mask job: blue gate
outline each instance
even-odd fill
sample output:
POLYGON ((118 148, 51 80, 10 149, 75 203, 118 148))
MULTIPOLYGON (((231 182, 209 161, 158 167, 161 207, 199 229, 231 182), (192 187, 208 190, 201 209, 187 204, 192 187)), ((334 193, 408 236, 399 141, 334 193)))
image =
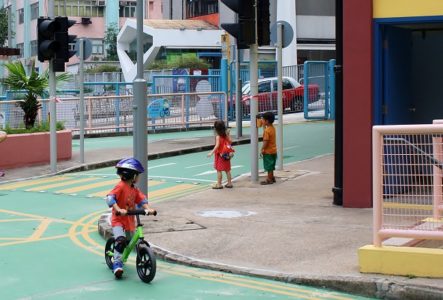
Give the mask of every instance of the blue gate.
POLYGON ((334 72, 335 60, 328 61, 306 61, 304 64, 304 75, 303 79, 304 91, 304 118, 306 119, 323 120, 335 118, 335 77, 334 72))

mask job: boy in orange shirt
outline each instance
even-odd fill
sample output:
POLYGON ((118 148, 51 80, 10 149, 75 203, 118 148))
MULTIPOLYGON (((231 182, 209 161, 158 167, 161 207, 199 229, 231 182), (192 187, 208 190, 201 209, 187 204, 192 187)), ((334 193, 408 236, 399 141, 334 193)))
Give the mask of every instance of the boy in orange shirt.
POLYGON ((261 182, 262 185, 272 184, 276 182, 274 175, 274 173, 277 157, 276 136, 276 132, 273 123, 275 119, 273 112, 265 112, 262 117, 265 128, 263 134, 263 142, 261 150, 261 154, 263 155, 263 160, 264 170, 268 172, 266 180, 261 182))
POLYGON ((113 233, 115 240, 114 257, 113 272, 116 278, 121 278, 123 271, 123 264, 121 258, 123 252, 126 246, 127 240, 131 238, 135 230, 135 221, 134 216, 128 216, 126 211, 135 209, 136 205, 141 206, 145 209, 147 214, 154 214, 155 210, 149 207, 147 198, 135 185, 138 180, 138 175, 144 172, 143 166, 136 158, 127 158, 120 161, 116 164, 117 173, 122 180, 111 190, 107 196, 106 201, 109 207, 112 207, 112 215, 111 222, 113 233))

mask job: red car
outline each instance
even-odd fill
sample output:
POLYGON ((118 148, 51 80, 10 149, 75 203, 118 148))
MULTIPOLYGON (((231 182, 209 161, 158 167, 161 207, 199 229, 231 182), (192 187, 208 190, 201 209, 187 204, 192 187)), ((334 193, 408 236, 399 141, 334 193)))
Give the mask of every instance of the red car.
MULTIPOLYGON (((303 111, 304 105, 304 86, 302 85, 295 79, 290 77, 282 77, 282 90, 283 110, 286 111, 298 112, 303 111)), ((277 111, 277 77, 259 79, 258 84, 258 112, 260 113, 268 111, 277 111)), ((250 83, 246 82, 242 88, 242 103, 243 115, 250 115, 250 83)), ((316 84, 308 84, 308 104, 319 100, 320 98, 319 86, 316 84)), ((232 105, 235 106, 235 101, 232 105)))

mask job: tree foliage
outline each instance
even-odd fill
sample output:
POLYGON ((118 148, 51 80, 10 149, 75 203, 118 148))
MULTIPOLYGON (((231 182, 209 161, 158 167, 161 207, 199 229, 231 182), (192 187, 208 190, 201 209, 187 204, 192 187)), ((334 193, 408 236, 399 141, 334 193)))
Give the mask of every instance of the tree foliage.
MULTIPOLYGON (((6 63, 5 66, 9 74, 3 81, 6 86, 12 90, 25 93, 24 100, 18 104, 24 113, 24 124, 27 129, 34 127, 36 118, 41 105, 38 100, 38 97, 44 97, 46 94, 46 90, 49 85, 49 73, 47 69, 43 74, 37 73, 33 63, 31 67, 31 73, 28 75, 21 61, 6 63)), ((59 83, 69 80, 72 76, 67 73, 62 73, 56 76, 56 82, 59 83)))
POLYGON ((117 25, 113 23, 106 29, 104 39, 104 43, 106 51, 106 60, 111 61, 118 61, 117 48, 117 37, 119 30, 117 25))
POLYGON ((5 44, 8 39, 8 16, 7 9, 5 8, 1 8, 0 11, 0 47, 5 45, 5 44))

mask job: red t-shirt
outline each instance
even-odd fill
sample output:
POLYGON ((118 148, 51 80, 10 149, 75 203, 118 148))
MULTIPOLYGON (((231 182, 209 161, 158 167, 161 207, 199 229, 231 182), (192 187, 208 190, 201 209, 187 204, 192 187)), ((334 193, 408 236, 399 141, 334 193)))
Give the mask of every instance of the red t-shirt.
MULTIPOLYGON (((108 195, 114 195, 118 206, 122 209, 130 210, 135 208, 136 204, 138 204, 143 201, 146 197, 139 189, 135 187, 130 185, 123 181, 120 181, 111 191, 108 195)), ((124 216, 116 215, 115 209, 113 209, 111 222, 112 226, 122 226, 125 231, 135 231, 135 221, 134 216, 124 216)))

